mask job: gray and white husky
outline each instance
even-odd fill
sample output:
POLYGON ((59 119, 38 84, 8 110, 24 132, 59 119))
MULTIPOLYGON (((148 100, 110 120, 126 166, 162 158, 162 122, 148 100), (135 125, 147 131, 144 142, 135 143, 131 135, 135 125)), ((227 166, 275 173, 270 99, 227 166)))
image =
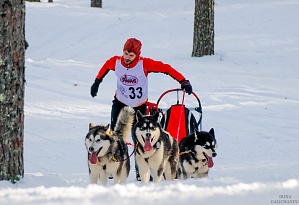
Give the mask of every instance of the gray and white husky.
POLYGON ((126 142, 131 132, 132 125, 134 120, 134 109, 130 107, 124 107, 119 114, 117 122, 114 131, 110 130, 110 125, 99 125, 95 126, 90 123, 89 127, 89 131, 85 139, 85 145, 88 152, 88 161, 90 184, 96 184, 99 179, 103 186, 107 184, 109 176, 112 175, 115 183, 124 183, 128 177, 130 169, 130 161, 128 153, 128 148, 126 142))
POLYGON ((140 177, 141 181, 147 183, 149 180, 149 172, 152 177, 154 182, 160 182, 164 176, 166 180, 174 180, 176 176, 177 167, 179 158, 179 153, 178 144, 177 140, 173 138, 170 134, 162 129, 158 121, 159 116, 159 112, 157 112, 153 115, 143 115, 137 110, 136 118, 136 122, 133 128, 132 135, 133 141, 136 147, 135 160, 139 169, 140 177))
POLYGON ((195 130, 195 132, 182 139, 179 144, 180 154, 180 159, 178 171, 178 178, 181 179, 194 178, 198 178, 207 177, 208 175, 209 168, 213 167, 213 161, 212 157, 216 157, 217 154, 215 150, 217 146, 214 130, 212 127, 209 132, 195 130))

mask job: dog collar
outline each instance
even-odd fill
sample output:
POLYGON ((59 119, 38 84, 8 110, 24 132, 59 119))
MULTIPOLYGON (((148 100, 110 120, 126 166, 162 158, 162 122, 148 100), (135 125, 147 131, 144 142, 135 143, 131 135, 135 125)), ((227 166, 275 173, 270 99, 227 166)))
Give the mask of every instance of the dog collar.
POLYGON ((191 153, 196 154, 191 150, 186 150, 188 151, 180 152, 179 155, 181 155, 191 153))

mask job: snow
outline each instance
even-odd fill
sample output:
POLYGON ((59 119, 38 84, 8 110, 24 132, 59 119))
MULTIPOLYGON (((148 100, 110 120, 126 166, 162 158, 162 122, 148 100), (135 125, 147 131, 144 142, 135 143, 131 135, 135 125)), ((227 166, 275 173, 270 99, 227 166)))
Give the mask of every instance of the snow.
MULTIPOLYGON (((295 22, 298 18, 299 1, 293 0, 237 0, 215 1, 215 55, 198 58, 191 58, 193 35, 194 0, 154 0, 150 1, 130 0, 115 0, 103 1, 103 9, 91 8, 90 1, 72 0, 54 0, 53 4, 44 0, 40 3, 26 2, 26 38, 29 44, 26 54, 25 123, 24 146, 24 157, 25 171, 24 178, 15 184, 5 181, 0 181, 0 205, 29 205, 42 204, 46 205, 117 204, 220 204, 224 205, 239 204, 255 204, 259 205, 299 203, 299 137, 299 79, 298 63, 299 49, 299 24, 295 22), (131 172, 126 184, 116 186, 111 179, 107 186, 98 185, 89 185, 86 150, 84 144, 84 139, 87 132, 89 123, 109 123, 111 103, 116 85, 114 73, 110 72, 100 86, 98 96, 93 99, 90 95, 90 87, 99 69, 108 58, 115 55, 121 55, 124 42, 129 37, 135 37, 141 40, 143 44, 142 55, 170 64, 184 74, 190 81, 203 106, 203 130, 214 128, 218 143, 217 156, 214 160, 215 165, 210 171, 208 178, 144 184, 135 180, 134 162, 131 158, 131 172)), ((154 103, 165 90, 179 87, 179 84, 168 76, 161 74, 149 74, 149 99, 154 103)), ((194 98, 186 96, 186 105, 191 107, 196 105, 194 98)), ((173 96, 160 103, 165 106, 175 102, 176 97, 173 96)))

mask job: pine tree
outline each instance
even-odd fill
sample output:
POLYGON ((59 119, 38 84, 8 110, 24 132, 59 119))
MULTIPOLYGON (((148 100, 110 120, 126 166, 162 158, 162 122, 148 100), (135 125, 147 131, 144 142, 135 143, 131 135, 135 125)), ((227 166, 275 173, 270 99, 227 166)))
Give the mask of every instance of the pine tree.
POLYGON ((102 0, 91 0, 91 7, 97 7, 102 8, 102 0))
POLYGON ((214 55, 214 0, 195 0, 194 26, 193 43, 193 47, 192 56, 195 57, 200 57, 206 55, 214 55))
POLYGON ((25 0, 1 0, 0 3, 0 180, 9 180, 14 182, 23 177, 24 171, 23 159, 24 119, 24 90, 25 48, 27 44, 25 40, 25 0))

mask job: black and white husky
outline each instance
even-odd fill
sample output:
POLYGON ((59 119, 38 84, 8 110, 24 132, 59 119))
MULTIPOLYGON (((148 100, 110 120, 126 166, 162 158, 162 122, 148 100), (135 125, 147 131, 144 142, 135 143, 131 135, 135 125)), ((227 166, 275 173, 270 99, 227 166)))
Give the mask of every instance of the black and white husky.
POLYGON ((95 126, 90 123, 89 127, 89 131, 85 139, 85 143, 88 153, 88 161, 90 184, 96 184, 99 180, 103 185, 107 184, 109 176, 112 175, 115 183, 124 183, 128 177, 130 169, 130 161, 128 153, 128 148, 125 142, 131 132, 132 124, 134 120, 134 109, 130 107, 124 107, 119 114, 117 122, 114 131, 110 130, 110 125, 99 125, 95 126))
POLYGON ((212 157, 216 157, 217 154, 215 150, 217 146, 217 143, 215 137, 214 129, 213 128, 208 132, 195 130, 195 132, 182 139, 179 144, 180 154, 180 159, 178 171, 178 178, 181 179, 194 178, 198 178, 207 177, 209 169, 213 166, 213 161, 212 157))
POLYGON ((166 180, 174 180, 176 176, 177 167, 179 158, 179 153, 178 144, 177 140, 173 138, 170 134, 162 129, 158 121, 159 113, 157 112, 153 115, 143 115, 137 110, 136 118, 136 122, 134 126, 132 135, 133 141, 136 147, 135 160, 139 169, 140 177, 141 181, 147 183, 149 180, 149 172, 152 177, 154 182, 160 182, 164 175, 166 180))

